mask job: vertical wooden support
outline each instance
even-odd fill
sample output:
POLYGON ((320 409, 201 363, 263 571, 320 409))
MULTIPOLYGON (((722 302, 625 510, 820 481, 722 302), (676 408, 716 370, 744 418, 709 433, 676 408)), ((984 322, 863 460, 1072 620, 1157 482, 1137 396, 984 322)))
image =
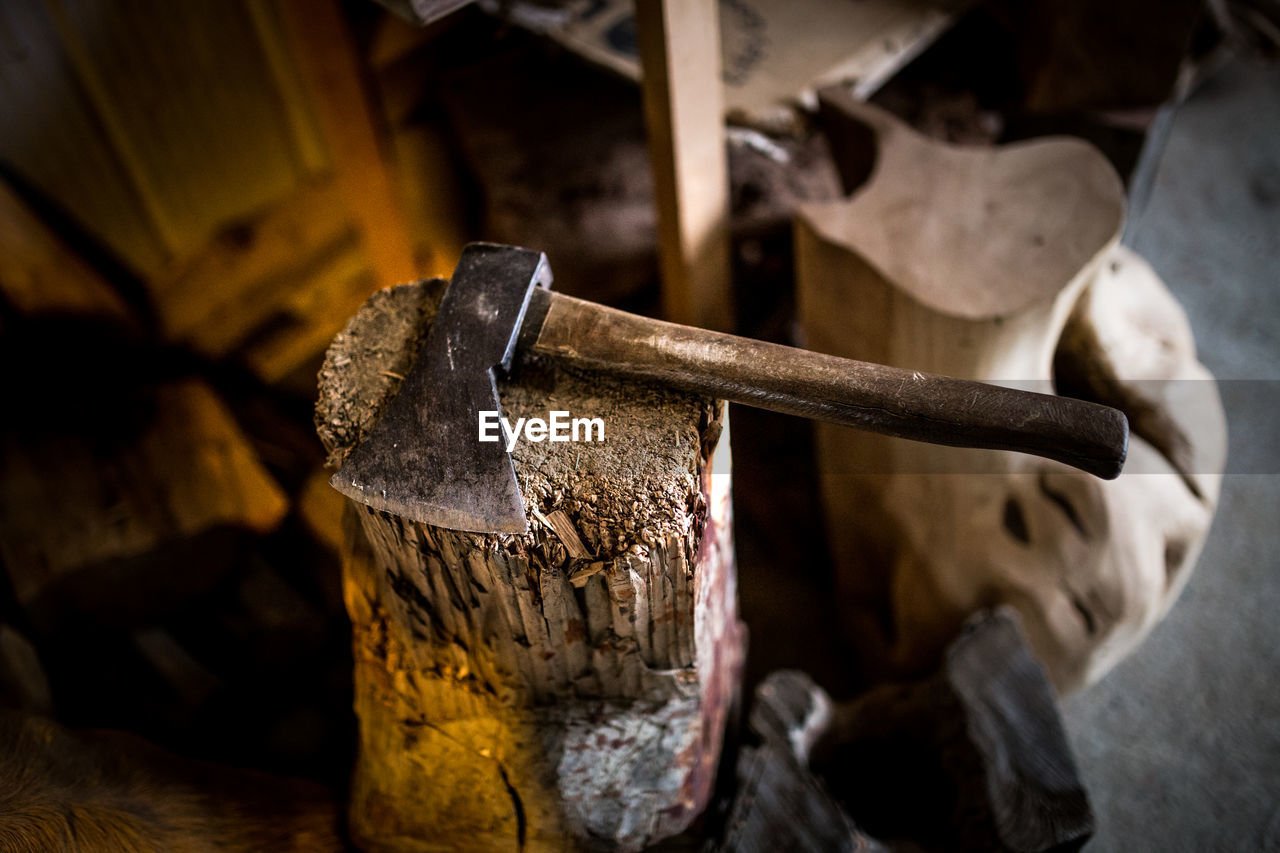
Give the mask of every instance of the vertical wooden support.
POLYGON ((717 0, 636 0, 636 24, 643 70, 644 105, 657 204, 664 314, 672 321, 722 330, 732 328, 733 316, 730 282, 728 217, 729 213, 728 171, 723 128, 723 99, 717 0))

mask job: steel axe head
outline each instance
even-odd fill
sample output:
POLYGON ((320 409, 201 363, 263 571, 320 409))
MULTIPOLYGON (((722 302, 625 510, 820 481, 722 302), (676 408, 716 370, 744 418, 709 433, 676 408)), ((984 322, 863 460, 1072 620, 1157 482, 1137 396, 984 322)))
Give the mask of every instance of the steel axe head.
POLYGON ((545 254, 517 247, 479 243, 466 246, 427 336, 404 383, 379 420, 330 481, 334 487, 351 498, 410 519, 447 528, 479 532, 524 533, 529 528, 514 469, 504 443, 478 441, 478 412, 500 410, 493 369, 509 368, 518 334, 535 286, 550 287, 552 275, 545 254))

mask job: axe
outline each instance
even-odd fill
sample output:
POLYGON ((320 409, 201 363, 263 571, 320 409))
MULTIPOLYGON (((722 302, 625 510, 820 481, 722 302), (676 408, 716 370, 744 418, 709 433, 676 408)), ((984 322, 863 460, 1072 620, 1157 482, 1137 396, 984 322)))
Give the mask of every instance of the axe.
POLYGON ((500 410, 494 369, 509 369, 516 350, 547 355, 578 366, 646 380, 747 405, 910 439, 956 446, 1020 451, 1060 461, 1109 480, 1119 474, 1127 451, 1128 423, 1121 411, 1087 402, 867 363, 646 318, 550 291, 551 273, 545 254, 512 246, 476 243, 466 246, 411 371, 377 423, 331 479, 332 486, 353 499, 412 520, 452 529, 489 533, 525 533, 529 528, 513 465, 504 443, 478 441, 478 412, 500 410))

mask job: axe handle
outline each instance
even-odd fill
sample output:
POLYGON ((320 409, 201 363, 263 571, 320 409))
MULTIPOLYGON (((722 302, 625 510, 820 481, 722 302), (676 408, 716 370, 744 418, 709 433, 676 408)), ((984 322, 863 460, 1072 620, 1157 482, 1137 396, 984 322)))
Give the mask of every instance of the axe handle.
POLYGON ((656 380, 682 389, 774 411, 846 425, 883 434, 944 445, 1018 451, 1059 461, 1109 480, 1119 474, 1127 453, 1128 425, 1124 414, 1113 408, 1077 400, 845 359, 805 350, 650 319, 538 288, 529 306, 522 344, 529 349, 583 366, 625 376, 656 380))

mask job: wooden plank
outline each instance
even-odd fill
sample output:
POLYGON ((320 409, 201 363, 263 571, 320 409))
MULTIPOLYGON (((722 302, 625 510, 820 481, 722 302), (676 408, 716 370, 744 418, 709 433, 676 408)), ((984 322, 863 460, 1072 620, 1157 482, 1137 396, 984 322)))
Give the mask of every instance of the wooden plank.
MULTIPOLYGON (((868 97, 933 42, 970 4, 969 0, 860 0, 851 3, 828 0, 756 0, 732 2, 719 2, 725 106, 729 120, 779 134, 805 135, 805 123, 795 107, 811 107, 818 86, 840 82, 849 84, 860 99, 868 97)), ((538 13, 534 2, 514 2, 508 12, 510 20, 546 34, 585 58, 635 81, 642 77, 634 43, 618 35, 630 32, 633 22, 632 0, 595 0, 567 4, 561 15, 553 17, 538 13)))
POLYGON ((297 81, 282 57, 279 35, 263 23, 262 5, 244 0, 174 4, 156 0, 133 0, 105 5, 79 0, 8 3, 0 12, 0 38, 23 49, 5 52, 0 60, 0 95, 10 107, 10 127, 0 138, 0 155, 145 278, 159 272, 168 261, 199 249, 222 225, 283 197, 324 164, 318 130, 296 93, 297 81))
POLYGON ((99 8, 95 3, 49 1, 45 4, 58 33, 57 49, 64 51, 108 140, 169 254, 180 255, 199 245, 224 221, 287 194, 301 177, 291 129, 245 1, 214 6, 137 0, 99 8))
POLYGON ((636 25, 643 70, 644 105, 657 202, 664 315, 675 322, 728 331, 734 325, 729 258, 729 209, 728 174, 723 122, 724 103, 720 73, 719 15, 716 0, 637 0, 636 25))
POLYGON ((546 522, 554 531, 567 550, 569 559, 574 560, 591 556, 579 536, 573 522, 563 510, 554 510, 546 516, 546 522))
POLYGON ((246 365, 267 382, 277 382, 316 359, 342 327, 344 319, 356 310, 376 285, 366 257, 353 244, 344 244, 336 251, 321 259, 321 263, 306 277, 306 284, 293 289, 271 320, 243 349, 242 358, 246 365))
POLYGON ((0 155, 27 180, 66 210, 73 210, 84 227, 138 270, 156 269, 164 260, 167 249, 151 223, 123 164, 106 140, 100 123, 65 54, 57 48, 59 36, 44 7, 34 2, 0 4, 0 38, 7 44, 22 45, 22 50, 5 50, 0 56, 0 99, 6 104, 6 131, 0 134, 0 155))
POLYGON ((170 266, 155 282, 157 307, 166 336, 191 343, 202 352, 216 356, 225 355, 305 282, 307 268, 324 249, 355 237, 342 203, 342 196, 329 180, 310 185, 280 202, 229 225, 196 252, 170 266))
MULTIPOLYGON (((109 63, 104 68, 93 53, 116 46, 100 36, 88 43, 82 38, 77 26, 61 3, 44 3, 58 35, 59 46, 64 53, 90 103, 108 144, 132 180, 132 185, 150 224, 167 251, 172 251, 178 243, 179 236, 154 183, 152 174, 137 145, 138 137, 131 133, 114 95, 117 90, 107 75, 113 70, 109 63)), ((134 55, 146 55, 142 50, 134 55)))
POLYGON ((293 142, 292 153, 301 174, 310 176, 329 169, 328 155, 318 131, 312 105, 308 102, 299 70, 293 62, 288 43, 281 26, 278 7, 269 2, 247 2, 247 9, 273 82, 279 95, 293 142))
POLYGON ((419 27, 423 27, 433 23, 472 2, 472 0, 378 0, 385 6, 407 21, 419 27))

